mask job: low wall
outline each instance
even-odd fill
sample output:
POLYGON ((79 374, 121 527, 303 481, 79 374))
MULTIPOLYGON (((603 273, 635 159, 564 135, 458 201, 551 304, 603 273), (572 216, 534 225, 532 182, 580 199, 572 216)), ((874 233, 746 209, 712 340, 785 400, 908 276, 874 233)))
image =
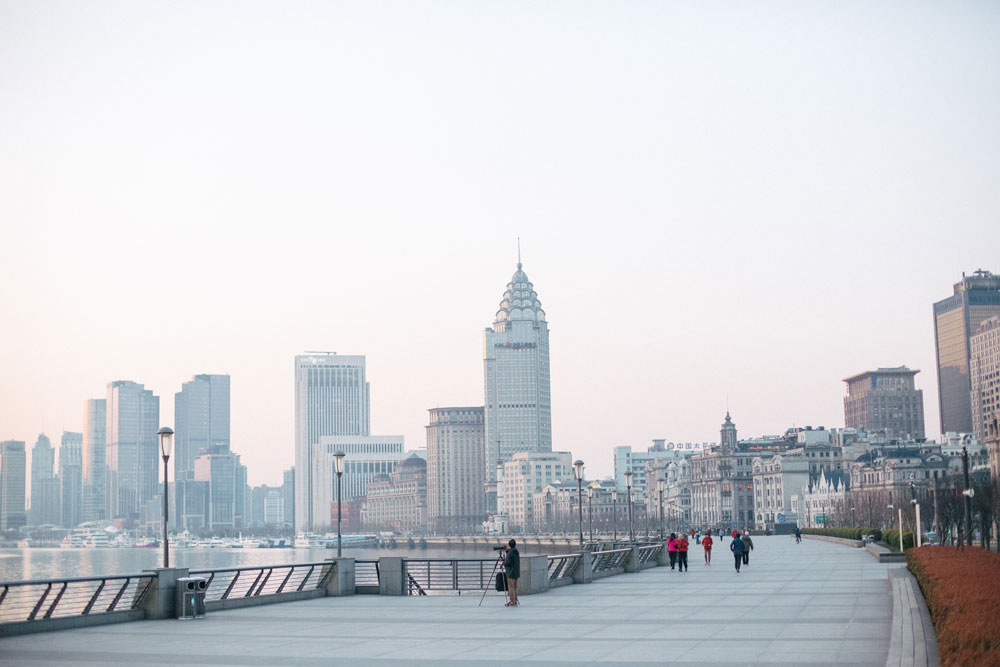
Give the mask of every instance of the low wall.
POLYGON ((906 563, 906 557, 904 553, 894 552, 887 548, 879 544, 871 543, 865 547, 867 551, 877 559, 881 563, 906 563))
POLYGON ((147 614, 142 610, 123 611, 95 614, 91 615, 17 622, 0 624, 0 638, 57 630, 74 629, 141 620, 145 620, 147 614))
POLYGON ((811 539, 829 542, 857 548, 861 548, 864 543, 860 540, 856 540, 822 535, 802 534, 803 539, 811 539))
POLYGON ((887 570, 892 600, 892 626, 888 656, 885 665, 889 667, 936 667, 940 664, 938 646, 935 632, 930 615, 916 579, 906 568, 895 568, 887 570))
POLYGON ((300 591, 294 591, 286 593, 274 594, 251 597, 240 597, 221 600, 206 601, 205 606, 207 612, 235 609, 271 604, 312 599, 326 596, 326 591, 322 589, 312 589, 300 591))

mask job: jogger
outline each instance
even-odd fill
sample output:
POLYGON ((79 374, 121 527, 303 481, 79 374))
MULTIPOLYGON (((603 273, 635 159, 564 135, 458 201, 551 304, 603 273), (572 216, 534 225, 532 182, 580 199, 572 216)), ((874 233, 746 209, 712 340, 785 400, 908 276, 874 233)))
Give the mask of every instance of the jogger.
POLYGON ((735 559, 735 568, 737 573, 739 574, 743 556, 744 546, 742 539, 736 538, 732 540, 730 547, 735 559))
POLYGON ((704 549, 704 553, 705 565, 709 565, 711 561, 711 555, 713 540, 710 534, 706 534, 701 543, 704 549))

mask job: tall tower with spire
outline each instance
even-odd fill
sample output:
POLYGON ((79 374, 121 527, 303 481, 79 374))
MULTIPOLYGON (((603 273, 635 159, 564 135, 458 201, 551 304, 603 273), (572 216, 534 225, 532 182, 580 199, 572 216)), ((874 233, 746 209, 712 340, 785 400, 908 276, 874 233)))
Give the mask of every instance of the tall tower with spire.
POLYGON ((516 452, 546 453, 552 451, 549 336, 545 313, 531 282, 522 268, 519 251, 517 269, 506 287, 492 326, 485 329, 483 337, 486 445, 486 491, 489 508, 496 509, 497 463, 510 461, 516 452))
POLYGON ((735 451, 737 447, 738 442, 736 426, 732 421, 728 410, 720 431, 720 445, 724 450, 735 451))

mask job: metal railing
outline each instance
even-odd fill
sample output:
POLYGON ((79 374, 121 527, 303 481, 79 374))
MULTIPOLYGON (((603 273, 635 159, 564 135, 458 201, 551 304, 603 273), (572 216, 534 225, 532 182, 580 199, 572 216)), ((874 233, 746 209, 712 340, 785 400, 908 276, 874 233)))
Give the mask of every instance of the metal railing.
POLYGON ((624 568, 627 561, 631 556, 632 552, 631 548, 619 549, 593 552, 592 557, 592 569, 593 573, 597 573, 624 568))
POLYGON ((456 559, 430 558, 428 559, 404 559, 403 563, 407 595, 421 595, 470 592, 479 591, 492 584, 491 578, 497 559, 456 559))
POLYGON ((380 576, 378 559, 374 560, 355 560, 355 592, 363 594, 379 594, 380 590, 380 576))
POLYGON ((140 609, 143 598, 156 575, 152 573, 143 573, 94 577, 70 578, 47 580, 3 582, 0 592, 0 623, 7 623, 82 616, 90 616, 107 613, 140 609))
POLYGON ((663 544, 656 544, 654 545, 641 546, 638 548, 639 566, 651 561, 655 563, 663 551, 663 544))
POLYGON ((191 576, 206 576, 207 580, 206 602, 210 602, 242 597, 256 597, 323 588, 333 568, 330 561, 321 562, 218 569, 196 570, 189 571, 191 576))
POLYGON ((563 583, 568 583, 573 581, 573 577, 582 560, 581 554, 566 554, 568 555, 548 556, 548 578, 551 585, 559 585, 563 583))

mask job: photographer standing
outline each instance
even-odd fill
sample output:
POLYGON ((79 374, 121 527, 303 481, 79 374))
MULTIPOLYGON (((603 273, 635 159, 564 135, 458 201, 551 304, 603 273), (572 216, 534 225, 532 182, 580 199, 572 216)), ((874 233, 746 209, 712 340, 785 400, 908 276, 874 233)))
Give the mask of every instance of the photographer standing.
POLYGON ((516 606, 519 604, 517 594, 517 585, 520 573, 520 568, 519 553, 516 547, 516 540, 510 539, 507 546, 503 563, 508 584, 510 600, 506 604, 506 606, 516 606))

